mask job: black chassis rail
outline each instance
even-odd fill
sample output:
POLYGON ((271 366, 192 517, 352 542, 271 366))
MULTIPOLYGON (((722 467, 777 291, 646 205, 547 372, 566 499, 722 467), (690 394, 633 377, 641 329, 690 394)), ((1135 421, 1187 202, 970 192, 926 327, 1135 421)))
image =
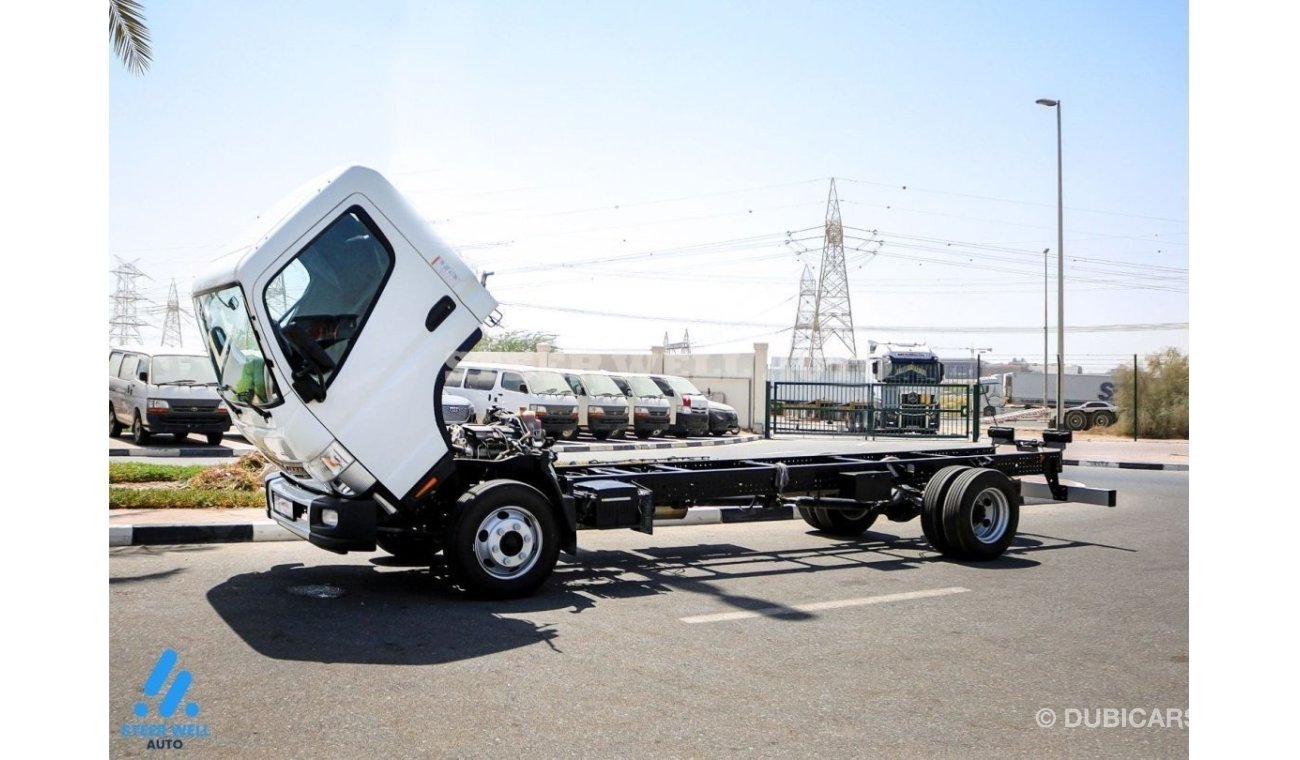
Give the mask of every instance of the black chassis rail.
MULTIPOLYGON (((748 499, 774 505, 777 499, 803 496, 826 497, 863 502, 887 501, 894 486, 920 490, 937 471, 952 464, 995 469, 1011 477, 1042 474, 1046 481, 1045 493, 1033 492, 1059 501, 1071 500, 1071 490, 1081 497, 1086 489, 1070 488, 1060 483, 1062 452, 1056 449, 999 453, 994 446, 921 451, 909 450, 864 454, 722 460, 689 460, 556 466, 562 490, 567 496, 582 492, 584 484, 602 481, 634 485, 650 492, 655 506, 689 506, 748 499)), ((1082 500, 1114 506, 1114 491, 1082 500)))

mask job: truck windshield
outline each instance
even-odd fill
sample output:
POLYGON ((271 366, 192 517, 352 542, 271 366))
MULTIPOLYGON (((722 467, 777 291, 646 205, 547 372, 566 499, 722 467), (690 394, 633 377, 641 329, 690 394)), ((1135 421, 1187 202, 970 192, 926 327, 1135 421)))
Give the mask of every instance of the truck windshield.
POLYGON ((566 380, 558 372, 538 370, 527 372, 528 387, 531 393, 566 395, 574 395, 566 380))
POLYGON ((246 302, 239 285, 229 286, 195 296, 196 308, 206 347, 214 368, 218 391, 225 401, 230 404, 261 407, 278 404, 282 399, 273 377, 265 365, 262 352, 246 308, 246 302))
POLYGON ((941 364, 937 361, 906 361, 889 361, 889 374, 881 380, 886 383, 939 383, 941 379, 941 364))
POLYGON ((580 376, 590 395, 601 395, 622 396, 623 394, 609 376, 597 374, 584 374, 580 376))
POLYGON ((207 357, 199 355, 159 355, 152 358, 150 377, 152 383, 158 385, 215 385, 217 381, 211 362, 207 357))

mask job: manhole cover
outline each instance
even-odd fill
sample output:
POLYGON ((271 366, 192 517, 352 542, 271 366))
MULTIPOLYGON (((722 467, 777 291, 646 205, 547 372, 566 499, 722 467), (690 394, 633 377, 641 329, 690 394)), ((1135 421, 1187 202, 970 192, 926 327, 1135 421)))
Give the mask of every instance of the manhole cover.
POLYGON ((288 592, 292 594, 316 598, 336 598, 341 596, 345 593, 343 589, 336 586, 322 584, 320 585, 309 585, 289 587, 288 592))

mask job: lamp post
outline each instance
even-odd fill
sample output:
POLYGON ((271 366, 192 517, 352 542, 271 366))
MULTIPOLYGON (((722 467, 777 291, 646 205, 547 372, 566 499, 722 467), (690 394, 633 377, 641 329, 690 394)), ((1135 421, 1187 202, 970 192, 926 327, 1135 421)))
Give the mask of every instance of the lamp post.
POLYGON ((1063 269, 1064 265, 1063 250, 1063 197, 1061 119, 1061 100, 1043 99, 1036 100, 1037 104, 1054 108, 1056 112, 1057 125, 1058 225, 1058 331, 1056 425, 1056 429, 1061 429, 1063 422, 1063 384, 1064 362, 1064 289, 1063 269))
POLYGON ((1048 373, 1050 365, 1049 360, 1049 336, 1048 307, 1049 297, 1048 285, 1049 281, 1048 266, 1048 254, 1051 248, 1045 248, 1043 252, 1044 256, 1044 354, 1043 381, 1043 407, 1045 411, 1048 407, 1048 373))

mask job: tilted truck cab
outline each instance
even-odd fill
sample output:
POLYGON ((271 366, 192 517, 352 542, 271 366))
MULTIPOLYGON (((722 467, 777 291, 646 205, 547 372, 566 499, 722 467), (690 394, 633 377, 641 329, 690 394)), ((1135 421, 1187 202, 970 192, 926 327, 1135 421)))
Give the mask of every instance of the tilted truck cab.
POLYGON ((682 516, 691 506, 744 499, 757 513, 796 509, 812 527, 836 536, 859 536, 881 514, 892 520, 920 518, 930 545, 950 557, 979 560, 999 556, 1013 539, 1022 493, 1114 505, 1115 493, 1060 484, 1061 452, 1069 432, 1055 433, 1047 448, 998 432, 1017 452, 1001 454, 992 446, 889 451, 860 455, 559 467, 536 415, 497 409, 485 424, 444 425, 440 400, 446 375, 481 337, 481 326, 495 324, 497 303, 471 271, 382 176, 364 167, 346 167, 301 187, 195 282, 194 303, 221 394, 239 431, 280 469, 266 481, 267 514, 286 529, 322 548, 340 552, 383 549, 403 559, 430 563, 440 551, 452 582, 479 596, 519 596, 532 593, 550 575, 560 552, 575 553, 578 529, 628 528, 651 534, 656 517, 682 516), (1043 485, 1014 480, 1021 475, 1045 475, 1043 485))

